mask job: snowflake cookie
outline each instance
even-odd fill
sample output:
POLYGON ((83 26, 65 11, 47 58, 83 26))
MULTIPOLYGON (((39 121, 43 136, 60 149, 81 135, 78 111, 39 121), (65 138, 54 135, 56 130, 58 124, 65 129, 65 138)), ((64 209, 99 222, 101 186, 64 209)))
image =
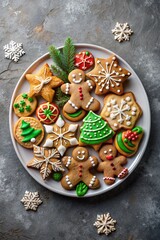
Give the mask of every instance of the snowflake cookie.
POLYGON ((42 202, 42 201, 39 196, 39 193, 37 192, 33 192, 25 191, 25 193, 22 199, 21 200, 22 204, 23 203, 26 210, 31 210, 36 211, 38 207, 42 202))
POLYGON ((128 70, 125 69, 120 66, 117 57, 114 55, 113 55, 106 59, 96 58, 95 61, 95 68, 91 71, 86 74, 86 76, 95 82, 96 86, 95 92, 97 95, 101 95, 105 94, 109 92, 112 92, 118 95, 122 95, 123 93, 123 84, 131 74, 128 70))
POLYGON ((97 220, 93 225, 97 227, 97 233, 99 234, 103 234, 103 233, 107 235, 116 230, 115 225, 116 224, 116 220, 112 219, 109 213, 105 214, 97 215, 97 220))
POLYGON ((23 56, 25 53, 23 49, 23 44, 21 43, 16 43, 16 42, 12 40, 11 42, 10 40, 10 43, 5 45, 3 48, 5 52, 5 58, 13 60, 14 62, 18 62, 21 56, 23 56))
POLYGON ((125 41, 129 41, 130 39, 130 35, 134 34, 133 33, 133 32, 130 27, 128 23, 121 23, 117 22, 114 29, 112 29, 112 33, 116 36, 113 38, 119 42, 125 41))
POLYGON ((140 107, 136 101, 134 94, 131 92, 129 92, 122 95, 123 96, 118 96, 114 94, 108 94, 104 99, 104 106, 100 115, 102 116, 102 118, 108 122, 112 129, 116 131, 120 129, 121 128, 128 129, 132 129, 134 126, 136 122, 142 114, 142 111, 140 107))
POLYGON ((27 167, 31 167, 33 168, 40 169, 40 173, 44 181, 47 177, 49 177, 53 170, 55 172, 60 172, 64 171, 64 168, 63 168, 61 163, 60 160, 57 159, 61 157, 60 156, 59 152, 55 149, 45 149, 45 148, 34 145, 33 151, 34 155, 34 158, 28 162, 27 167))
POLYGON ((58 119, 54 125, 44 125, 46 133, 47 133, 47 138, 43 146, 44 147, 55 147, 59 152, 61 156, 63 156, 68 147, 72 147, 79 144, 75 136, 78 126, 78 124, 71 124, 65 123, 65 122, 60 115, 58 119))

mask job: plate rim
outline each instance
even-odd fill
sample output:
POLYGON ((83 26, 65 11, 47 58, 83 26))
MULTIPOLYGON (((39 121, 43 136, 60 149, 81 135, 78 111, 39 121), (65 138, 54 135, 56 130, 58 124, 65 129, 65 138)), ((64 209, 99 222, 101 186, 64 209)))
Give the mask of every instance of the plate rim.
MULTIPOLYGON (((107 186, 109 188, 103 189, 98 193, 92 192, 89 195, 87 194, 81 198, 95 197, 108 192, 117 187, 130 176, 140 162, 146 150, 148 143, 150 135, 151 129, 151 111, 148 96, 144 87, 140 79, 132 67, 126 61, 117 54, 108 49, 94 44, 84 43, 76 43, 73 45, 80 48, 83 47, 87 48, 88 47, 103 51, 110 54, 114 54, 129 68, 131 68, 136 77, 139 81, 139 83, 143 89, 144 91, 145 96, 145 100, 148 110, 148 120, 147 118, 148 124, 148 133, 146 137, 145 145, 137 156, 138 160, 132 164, 129 170, 129 174, 123 179, 117 179, 117 180, 113 185, 107 186)), ((10 134, 13 146, 18 158, 25 169, 32 178, 37 182, 44 187, 48 189, 53 192, 60 194, 64 196, 78 198, 80 197, 75 194, 74 195, 70 194, 70 191, 64 192, 60 190, 54 189, 48 185, 47 185, 43 182, 39 181, 34 174, 31 174, 30 169, 27 168, 27 167, 21 158, 20 154, 16 146, 16 142, 14 138, 13 130, 12 121, 13 108, 12 107, 16 92, 21 82, 27 73, 37 66, 42 62, 50 58, 49 52, 47 52, 40 57, 38 58, 32 63, 29 66, 23 73, 20 77, 13 91, 12 96, 10 101, 9 114, 9 126, 10 134)), ((61 49, 65 46, 61 46, 57 47, 57 49, 61 49)))

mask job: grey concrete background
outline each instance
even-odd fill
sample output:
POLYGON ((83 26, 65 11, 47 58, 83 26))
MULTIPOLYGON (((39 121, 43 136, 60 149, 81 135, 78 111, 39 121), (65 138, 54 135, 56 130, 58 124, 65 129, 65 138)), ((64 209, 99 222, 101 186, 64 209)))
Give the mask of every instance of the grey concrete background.
POLYGON ((95 240, 99 239, 128 240, 160 240, 160 182, 159 178, 160 166, 160 149, 159 145, 160 127, 160 75, 159 70, 160 54, 160 0, 124 0, 120 1, 112 0, 81 0, 77 1, 71 0, 27 0, 0 0, 0 7, 0 123, 0 221, 0 240, 26 240, 30 239, 47 240, 95 240), (57 46, 61 46, 68 34, 77 42, 83 42, 96 44, 107 48, 117 53, 129 63, 138 74, 148 94, 152 113, 152 129, 149 144, 142 161, 131 176, 121 186, 107 194, 88 199, 74 199, 58 195, 49 191, 41 186, 30 177, 21 164, 16 155, 11 142, 8 123, 8 115, 11 96, 17 81, 26 68, 36 59, 47 52, 47 47, 53 43, 57 46), (93 225, 97 214, 109 212, 117 222, 116 231, 108 237, 97 235, 96 229, 93 225), (11 40, 22 42, 26 53, 17 64, 4 58, 3 46, 11 40), (36 213, 32 212, 26 212, 20 202, 25 190, 39 191, 43 202, 36 213), (114 41, 111 31, 117 21, 129 23, 134 31, 130 42, 120 43, 114 41))

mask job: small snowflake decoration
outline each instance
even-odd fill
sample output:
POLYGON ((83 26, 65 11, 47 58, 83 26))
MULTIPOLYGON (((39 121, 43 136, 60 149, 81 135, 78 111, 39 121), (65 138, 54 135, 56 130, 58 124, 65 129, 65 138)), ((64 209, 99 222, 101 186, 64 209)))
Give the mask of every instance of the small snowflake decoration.
POLYGON ((18 61, 20 58, 22 56, 26 53, 24 52, 22 43, 17 43, 12 40, 11 42, 10 40, 10 43, 5 45, 3 48, 5 52, 5 58, 13 60, 14 62, 18 62, 18 61))
POLYGON ((37 192, 33 192, 25 191, 25 193, 22 199, 21 200, 22 204, 23 203, 26 210, 31 210, 36 211, 38 207, 42 202, 42 201, 39 196, 39 193, 37 192))
POLYGON ((43 146, 44 147, 55 147, 59 152, 61 156, 63 156, 68 147, 72 147, 79 144, 75 136, 78 126, 78 124, 71 124, 65 123, 61 116, 59 116, 59 117, 55 124, 53 125, 44 125, 46 133, 48 134, 47 137, 46 141, 43 146))
POLYGON ((133 32, 130 27, 128 23, 121 23, 117 22, 114 29, 112 29, 112 33, 115 35, 114 39, 120 42, 125 41, 129 41, 130 39, 130 34, 131 36, 133 32))
POLYGON ((97 227, 97 233, 99 234, 103 234, 103 233, 107 235, 116 230, 115 226, 116 220, 112 219, 109 213, 105 214, 97 215, 97 220, 93 225, 97 227))

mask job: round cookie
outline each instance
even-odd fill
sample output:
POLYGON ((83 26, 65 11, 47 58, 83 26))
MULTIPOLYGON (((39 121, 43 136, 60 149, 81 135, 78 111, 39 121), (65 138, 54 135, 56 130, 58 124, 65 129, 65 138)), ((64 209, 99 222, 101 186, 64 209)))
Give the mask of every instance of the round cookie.
POLYGON ((80 52, 76 54, 74 59, 75 65, 78 68, 82 70, 87 70, 93 66, 94 64, 94 58, 91 52, 83 50, 83 51, 80 52))
POLYGON ((44 103, 40 104, 36 111, 36 115, 40 122, 44 124, 51 124, 55 122, 56 122, 57 119, 60 113, 60 112, 57 106, 53 103, 45 102, 47 103, 44 103))
POLYGON ((19 95, 18 95, 15 100, 13 104, 13 108, 15 113, 18 117, 25 117, 29 116, 35 111, 37 104, 37 99, 34 97, 29 97, 27 93, 23 93, 19 95))
POLYGON ((73 122, 76 122, 81 120, 85 117, 86 113, 86 111, 82 109, 79 109, 77 112, 73 113, 68 113, 64 111, 64 108, 62 111, 64 117, 69 120, 73 122))
POLYGON ((33 148, 33 145, 39 145, 42 140, 43 140, 44 134, 44 130, 42 124, 36 119, 32 117, 21 117, 16 123, 14 127, 14 136, 18 143, 24 147, 27 148, 33 148))

